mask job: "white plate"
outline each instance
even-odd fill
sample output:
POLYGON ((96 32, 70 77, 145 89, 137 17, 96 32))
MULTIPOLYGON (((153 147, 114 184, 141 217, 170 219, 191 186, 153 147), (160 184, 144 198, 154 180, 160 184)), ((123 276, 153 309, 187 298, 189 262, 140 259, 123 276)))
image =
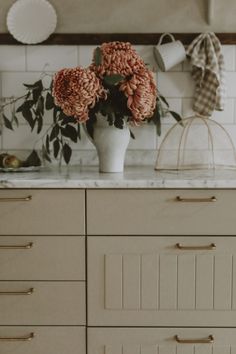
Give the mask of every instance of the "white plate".
POLYGON ((26 167, 12 168, 2 168, 1 166, 0 171, 1 172, 36 172, 40 171, 42 167, 40 166, 28 166, 30 167, 26 167))
POLYGON ((9 11, 7 17, 7 26, 9 31, 13 36, 17 40, 25 44, 34 44, 42 42, 46 40, 55 30, 57 22, 57 17, 56 12, 52 5, 46 0, 17 0, 12 6, 9 11))

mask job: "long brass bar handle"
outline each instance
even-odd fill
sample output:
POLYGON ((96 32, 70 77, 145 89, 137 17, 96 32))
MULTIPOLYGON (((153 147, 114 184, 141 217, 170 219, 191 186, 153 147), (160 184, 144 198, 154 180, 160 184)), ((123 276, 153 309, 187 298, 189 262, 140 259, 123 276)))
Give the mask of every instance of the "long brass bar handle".
POLYGON ((32 196, 30 195, 26 197, 11 197, 13 198, 8 197, 4 197, 0 198, 0 202, 27 202, 32 200, 32 196))
POLYGON ((33 245, 33 242, 30 242, 24 245, 0 245, 0 251, 1 249, 8 250, 13 250, 18 249, 25 250, 32 249, 33 245))
POLYGON ((181 339, 178 335, 174 335, 176 336, 174 337, 176 342, 183 344, 209 344, 214 342, 214 338, 213 335, 209 335, 207 338, 193 339, 181 339))
POLYGON ((31 332, 33 333, 30 333, 29 335, 21 337, 0 337, 0 341, 30 341, 35 337, 35 333, 31 332))
POLYGON ((35 290, 34 288, 31 288, 25 291, 0 291, 0 296, 3 295, 32 295, 35 290))
POLYGON ((216 202, 217 200, 218 199, 214 196, 207 198, 183 198, 180 196, 178 196, 175 198, 177 202, 191 202, 196 203, 209 202, 207 203, 212 202, 216 202))
POLYGON ((214 243, 208 244, 210 245, 196 246, 183 246, 182 244, 178 243, 174 246, 180 250, 212 250, 216 249, 216 244, 214 243))

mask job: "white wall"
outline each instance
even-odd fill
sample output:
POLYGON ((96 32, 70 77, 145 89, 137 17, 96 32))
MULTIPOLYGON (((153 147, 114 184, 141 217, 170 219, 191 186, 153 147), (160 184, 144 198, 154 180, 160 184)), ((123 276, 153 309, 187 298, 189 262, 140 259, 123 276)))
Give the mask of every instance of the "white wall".
MULTIPOLYGON (((0 46, 0 64, 1 86, 2 97, 18 96, 24 93, 24 88, 21 83, 32 83, 40 77, 42 71, 45 67, 51 73, 63 67, 72 67, 78 65, 86 66, 90 64, 93 46, 45 46, 0 46)), ((194 84, 191 78, 190 67, 187 62, 166 73, 157 73, 158 90, 168 99, 172 109, 186 117, 192 114, 191 107, 194 88, 194 84)), ((155 162, 156 152, 165 133, 175 121, 171 118, 166 117, 163 121, 163 131, 161 139, 156 136, 155 127, 149 125, 133 129, 136 139, 131 141, 127 158, 128 163, 151 163, 155 162)), ((236 98, 236 46, 223 46, 226 63, 228 94, 225 112, 215 112, 214 119, 225 127, 232 137, 236 146, 236 112, 235 108, 236 98)), ((4 127, 0 140, 0 148, 4 151, 32 149, 37 136, 31 133, 29 128, 22 119, 20 126, 14 133, 4 127)), ((73 144, 74 155, 78 162, 82 159, 86 162, 96 161, 96 154, 92 145, 83 134, 82 139, 78 144, 73 144)), ((151 66, 153 65, 152 51, 152 47, 136 46, 138 51, 151 66)), ((46 118, 47 125, 51 123, 52 117, 48 114, 46 118)), ((200 139, 199 134, 195 138, 200 139)), ((40 148, 40 141, 38 145, 40 148)))

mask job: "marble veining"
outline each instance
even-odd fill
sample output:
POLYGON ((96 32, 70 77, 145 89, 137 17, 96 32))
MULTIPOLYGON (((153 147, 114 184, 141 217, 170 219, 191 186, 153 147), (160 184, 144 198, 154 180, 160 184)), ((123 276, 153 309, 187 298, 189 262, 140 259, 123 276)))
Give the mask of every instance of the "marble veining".
POLYGON ((169 188, 201 188, 205 189, 216 188, 232 188, 236 188, 236 171, 223 170, 191 171, 183 171, 179 172, 175 171, 155 171, 152 166, 138 166, 126 167, 124 173, 99 173, 97 167, 91 166, 85 167, 76 166, 64 167, 60 169, 57 167, 48 167, 44 168, 39 172, 0 173, 0 188, 97 188, 158 188, 162 189, 169 188))

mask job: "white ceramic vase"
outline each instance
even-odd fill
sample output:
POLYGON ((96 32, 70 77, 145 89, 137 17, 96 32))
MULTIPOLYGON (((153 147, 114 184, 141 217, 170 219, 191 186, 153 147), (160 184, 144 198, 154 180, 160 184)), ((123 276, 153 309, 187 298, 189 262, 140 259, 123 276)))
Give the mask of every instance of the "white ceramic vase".
POLYGON ((96 148, 98 154, 99 162, 99 171, 106 173, 112 173, 123 172, 124 168, 124 163, 126 150, 128 146, 130 138, 130 131, 127 125, 124 126, 123 129, 116 128, 114 125, 110 126, 107 121, 107 118, 101 115, 97 115, 97 121, 94 125, 93 142, 96 148))

